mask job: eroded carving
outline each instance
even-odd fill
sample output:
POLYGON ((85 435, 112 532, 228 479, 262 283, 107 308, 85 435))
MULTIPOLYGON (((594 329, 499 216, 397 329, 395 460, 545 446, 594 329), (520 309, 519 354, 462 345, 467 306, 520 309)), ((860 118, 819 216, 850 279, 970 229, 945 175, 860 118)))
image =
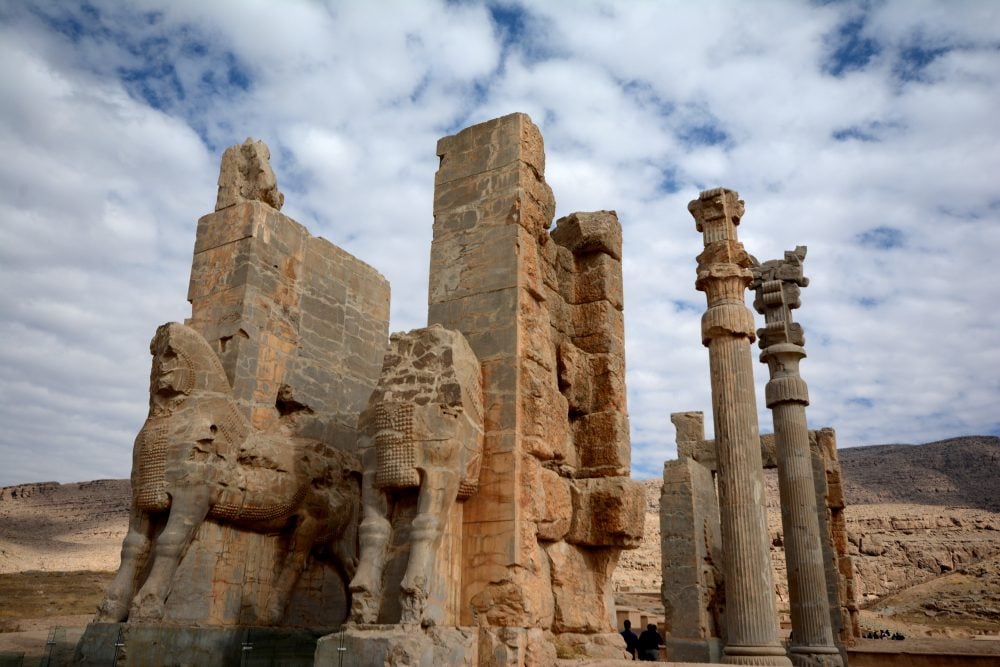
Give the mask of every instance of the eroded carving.
POLYGON ((356 458, 315 440, 293 437, 281 429, 265 432, 255 431, 237 407, 219 359, 202 336, 191 327, 170 322, 159 327, 151 343, 152 362, 149 414, 136 439, 133 454, 133 500, 128 532, 123 544, 121 566, 98 610, 97 621, 157 620, 163 617, 164 603, 174 584, 174 573, 203 521, 227 522, 249 531, 289 534, 289 549, 275 577, 273 591, 258 621, 265 624, 278 623, 315 544, 330 545, 346 582, 356 565, 353 532, 356 519, 359 468, 356 458))
MULTIPOLYGON (((406 494, 417 494, 415 515, 409 526, 409 554, 398 590, 401 623, 440 624, 447 613, 433 591, 449 558, 439 553, 442 537, 455 503, 473 495, 478 487, 484 434, 481 372, 477 357, 461 334, 437 325, 391 336, 391 348, 384 358, 382 376, 360 421, 363 434, 363 517, 359 533, 361 552, 358 571, 351 583, 353 620, 364 623, 377 622, 384 597, 398 592, 383 589, 394 510, 406 494)), ((453 588, 456 582, 441 582, 453 588)))
POLYGON ((244 143, 232 146, 225 151, 222 158, 218 184, 219 188, 215 210, 217 211, 243 201, 261 201, 278 210, 283 206, 284 195, 279 191, 275 175, 269 163, 270 155, 269 149, 265 143, 248 138, 244 143))

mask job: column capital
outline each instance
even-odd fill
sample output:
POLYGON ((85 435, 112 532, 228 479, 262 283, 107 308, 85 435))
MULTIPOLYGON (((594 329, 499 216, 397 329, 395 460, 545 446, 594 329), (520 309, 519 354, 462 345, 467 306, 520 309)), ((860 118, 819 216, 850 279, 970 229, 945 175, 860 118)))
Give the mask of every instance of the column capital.
POLYGON ((753 277, 750 286, 755 292, 754 308, 765 317, 765 326, 758 330, 759 344, 762 350, 767 350, 772 346, 784 344, 804 346, 804 334, 801 326, 792 319, 791 310, 799 308, 801 289, 810 283, 803 273, 803 264, 807 250, 806 246, 798 246, 792 251, 785 251, 783 259, 766 261, 762 264, 755 261, 751 269, 753 277))

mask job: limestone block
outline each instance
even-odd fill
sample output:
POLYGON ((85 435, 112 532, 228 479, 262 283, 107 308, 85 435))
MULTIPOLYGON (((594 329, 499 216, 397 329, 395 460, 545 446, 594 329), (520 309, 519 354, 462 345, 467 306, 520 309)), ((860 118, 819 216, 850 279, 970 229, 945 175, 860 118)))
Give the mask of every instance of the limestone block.
POLYGON ((627 415, 616 410, 609 410, 585 415, 572 422, 573 443, 579 455, 580 476, 603 477, 614 477, 627 475, 630 468, 630 448, 628 419, 627 415))
POLYGON ((594 253, 577 257, 570 282, 571 289, 567 289, 564 298, 573 305, 605 300, 612 304, 616 309, 621 310, 624 304, 621 263, 608 254, 602 253, 594 253))
POLYGON ((554 606, 549 560, 542 547, 535 542, 532 535, 529 544, 525 542, 523 549, 530 551, 530 557, 521 559, 522 567, 506 568, 503 578, 484 582, 481 572, 475 572, 473 593, 470 597, 470 604, 473 611, 472 617, 482 624, 493 626, 550 628, 553 622, 554 606))
POLYGON ((475 667, 480 664, 478 632, 476 628, 448 627, 414 628, 395 625, 353 625, 340 632, 330 634, 320 638, 317 644, 314 665, 381 665, 388 664, 415 667, 436 667, 440 665, 475 667))
POLYGON ((602 665, 605 660, 612 664, 616 665, 625 660, 631 661, 631 657, 625 651, 624 639, 617 632, 588 634, 565 632, 556 635, 554 639, 556 653, 558 657, 569 660, 587 660, 582 664, 602 665))
POLYGON ((571 488, 572 492, 573 514, 570 531, 565 540, 574 544, 594 546, 614 546, 624 548, 635 548, 642 539, 645 513, 645 499, 642 485, 625 477, 607 477, 574 480, 571 488))
POLYGON ((671 421, 674 425, 676 433, 675 439, 678 458, 693 457, 696 449, 705 438, 704 423, 704 412, 679 412, 670 414, 671 421))
POLYGON ((216 211, 246 200, 254 200, 261 201, 276 209, 280 209, 284 201, 284 195, 278 190, 277 181, 269 163, 270 153, 265 143, 248 138, 243 144, 229 147, 223 155, 218 184, 219 188, 216 206, 216 211))
POLYGON ((573 513, 571 486, 571 480, 561 476, 554 471, 538 466, 537 488, 540 499, 540 506, 535 518, 537 525, 537 536, 540 541, 557 541, 563 539, 569 531, 573 513))
POLYGON ((722 619, 721 533, 718 501, 712 473, 707 467, 690 458, 682 458, 664 463, 664 481, 660 505, 662 569, 662 595, 669 634, 673 639, 697 641, 697 652, 706 648, 701 642, 713 637, 720 637, 724 626, 722 619))
POLYGON ((435 186, 466 176, 493 170, 515 161, 522 161, 540 174, 544 173, 545 159, 543 139, 537 127, 525 113, 514 113, 467 128, 458 133, 438 140, 437 154, 442 160, 435 178, 435 186))
POLYGON ((599 252, 608 254, 616 260, 621 261, 622 244, 621 227, 614 211, 587 212, 574 213, 557 221, 556 227, 551 234, 553 239, 576 255, 599 252))
POLYGON ((589 549, 561 541, 544 546, 551 565, 551 579, 554 598, 554 621, 551 629, 556 633, 571 632, 592 633, 613 631, 614 604, 611 577, 618 558, 618 549, 589 549))
POLYGON ((558 347, 557 354, 559 383, 562 393, 566 396, 570 412, 574 414, 584 414, 609 410, 626 411, 624 360, 620 355, 601 353, 587 353, 568 342, 562 342, 558 347))
POLYGON ((584 351, 596 353, 613 353, 620 354, 624 347, 624 326, 622 313, 606 300, 589 303, 568 306, 572 324, 572 342, 584 351))

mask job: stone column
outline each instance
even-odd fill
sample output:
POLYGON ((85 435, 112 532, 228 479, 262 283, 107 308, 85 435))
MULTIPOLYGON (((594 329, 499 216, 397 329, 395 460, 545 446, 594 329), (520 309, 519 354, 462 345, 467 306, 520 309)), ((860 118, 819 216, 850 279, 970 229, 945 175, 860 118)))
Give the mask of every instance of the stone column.
POLYGON ((758 331, 762 362, 768 364, 771 379, 766 386, 766 404, 772 410, 777 449, 779 486, 793 632, 790 651, 793 664, 800 666, 843 666, 841 655, 834 643, 826 585, 808 430, 804 408, 809 403, 807 385, 799 375, 799 362, 805 356, 803 331, 800 325, 792 321, 791 310, 800 307, 800 288, 809 284, 802 267, 807 248, 799 245, 795 250, 786 252, 784 260, 772 260, 753 268, 754 309, 765 316, 765 327, 758 331))
POLYGON ((735 191, 719 188, 702 192, 688 207, 704 240, 705 249, 698 257, 696 289, 706 292, 708 308, 702 319, 702 340, 709 350, 715 435, 718 452, 720 508, 726 589, 727 641, 723 661, 728 664, 757 665, 791 665, 777 638, 778 623, 765 513, 764 485, 750 346, 755 337, 752 312, 744 305, 743 292, 752 280, 752 260, 738 240, 736 230, 745 207, 735 191))

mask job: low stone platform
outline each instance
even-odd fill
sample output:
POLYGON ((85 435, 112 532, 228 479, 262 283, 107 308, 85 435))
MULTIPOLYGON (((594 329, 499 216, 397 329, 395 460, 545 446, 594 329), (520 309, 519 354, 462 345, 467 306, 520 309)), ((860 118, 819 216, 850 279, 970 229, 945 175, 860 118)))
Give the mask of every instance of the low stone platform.
POLYGON ((392 664, 426 667, 451 666, 474 666, 478 664, 478 628, 433 627, 429 628, 401 625, 361 625, 349 624, 341 630, 321 638, 317 645, 314 664, 318 667, 345 667, 392 664))
POLYGON ((200 665, 206 667, 233 665, 278 664, 288 667, 309 667, 313 666, 317 640, 335 629, 331 628, 306 629, 246 626, 228 627, 202 627, 154 625, 119 623, 91 623, 78 643, 73 660, 73 665, 93 665, 125 667, 152 665, 200 665))
POLYGON ((899 641, 887 640, 858 640, 856 645, 848 649, 849 664, 853 667, 995 667, 1000 664, 1000 641, 981 641, 969 639, 938 639, 916 638, 899 641))

